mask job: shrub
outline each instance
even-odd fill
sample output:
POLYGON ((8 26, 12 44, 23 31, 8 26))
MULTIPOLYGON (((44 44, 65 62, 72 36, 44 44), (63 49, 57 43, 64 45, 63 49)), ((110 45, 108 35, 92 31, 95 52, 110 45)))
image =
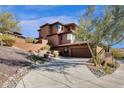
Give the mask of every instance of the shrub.
POLYGON ((104 68, 105 73, 107 74, 111 74, 112 73, 111 66, 110 68, 107 64, 104 68))
POLYGON ((122 58, 124 56, 118 51, 120 50, 114 49, 112 49, 112 55, 116 58, 122 58))
POLYGON ((15 42, 14 38, 13 40, 12 37, 10 35, 6 34, 2 35, 0 37, 2 41, 4 44, 4 45, 9 46, 13 46, 15 42))
POLYGON ((57 51, 53 51, 53 53, 54 57, 58 57, 59 56, 59 52, 57 51))
POLYGON ((50 46, 49 45, 45 45, 43 49, 50 50, 50 46))
POLYGON ((43 64, 45 61, 46 60, 42 57, 40 57, 36 55, 33 54, 28 57, 31 61, 32 61, 36 63, 38 62, 39 64, 43 64))
POLYGON ((120 65, 116 62, 111 62, 107 63, 104 67, 104 72, 108 74, 110 74, 114 72, 119 66, 120 65), (111 63, 111 64, 110 65, 110 63, 111 63))
POLYGON ((38 40, 34 38, 30 37, 27 37, 25 41, 27 42, 25 43, 38 43, 38 40))
POLYGON ((25 43, 33 43, 34 40, 35 39, 31 37, 27 37, 25 41, 27 42, 25 43))
POLYGON ((2 35, 0 35, 0 43, 2 40, 2 35))
POLYGON ((34 38, 33 43, 37 44, 35 43, 38 43, 38 41, 39 40, 35 39, 34 38))

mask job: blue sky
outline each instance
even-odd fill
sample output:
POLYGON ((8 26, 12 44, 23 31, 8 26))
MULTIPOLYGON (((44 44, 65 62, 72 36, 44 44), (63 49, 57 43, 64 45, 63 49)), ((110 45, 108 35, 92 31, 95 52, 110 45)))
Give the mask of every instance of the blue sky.
POLYGON ((21 26, 21 32, 25 35, 23 36, 27 36, 38 37, 38 33, 37 30, 42 24, 47 23, 47 22, 52 23, 56 21, 60 21, 64 23, 75 22, 76 24, 79 20, 80 15, 84 13, 87 7, 88 6, 79 5, 81 6, 74 6, 70 5, 72 6, 54 5, 56 6, 52 5, 53 6, 46 5, 42 6, 44 5, 38 5, 40 6, 36 5, 36 6, 29 5, 27 6, 1 6, 1 11, 5 12, 7 11, 12 12, 15 16, 15 18, 19 21, 20 21, 19 25, 21 26))
MULTIPOLYGON (((20 22, 19 25, 21 28, 21 32, 24 36, 29 37, 38 37, 38 34, 37 29, 43 24, 49 22, 47 23, 52 23, 56 21, 61 21, 63 23, 68 23, 73 22, 78 23, 79 21, 80 16, 84 13, 85 13, 87 6, 83 5, 51 5, 53 6, 47 5, 38 5, 40 6, 36 5, 28 5, 26 6, 22 5, 18 6, 12 5, 14 6, 10 5, 12 6, 8 5, 10 6, 0 6, 0 13, 1 11, 4 12, 12 12, 17 20, 20 22)), ((96 9, 95 15, 100 15, 102 14, 103 6, 97 6, 96 9)), ((124 44, 122 43, 120 44, 113 47, 124 47, 124 44)))

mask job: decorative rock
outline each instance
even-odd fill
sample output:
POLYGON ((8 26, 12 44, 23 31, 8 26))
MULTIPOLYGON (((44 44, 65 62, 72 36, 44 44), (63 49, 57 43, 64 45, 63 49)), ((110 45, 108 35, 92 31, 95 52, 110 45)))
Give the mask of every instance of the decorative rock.
POLYGON ((5 88, 12 88, 16 87, 16 86, 21 79, 25 74, 29 72, 28 68, 29 68, 28 66, 27 68, 23 68, 17 71, 18 73, 14 75, 12 76, 14 77, 9 77, 9 79, 4 83, 2 87, 5 88))

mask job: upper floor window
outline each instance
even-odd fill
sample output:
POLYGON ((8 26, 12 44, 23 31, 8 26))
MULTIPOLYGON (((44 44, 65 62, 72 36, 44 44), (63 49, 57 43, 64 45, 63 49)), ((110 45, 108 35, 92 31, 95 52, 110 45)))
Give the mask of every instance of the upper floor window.
POLYGON ((67 40, 71 40, 72 36, 72 34, 67 34, 67 40))
POLYGON ((57 30, 62 29, 62 26, 60 24, 56 24, 55 26, 57 30))
POLYGON ((67 34, 67 40, 70 40, 72 44, 75 40, 75 36, 72 34, 67 34))

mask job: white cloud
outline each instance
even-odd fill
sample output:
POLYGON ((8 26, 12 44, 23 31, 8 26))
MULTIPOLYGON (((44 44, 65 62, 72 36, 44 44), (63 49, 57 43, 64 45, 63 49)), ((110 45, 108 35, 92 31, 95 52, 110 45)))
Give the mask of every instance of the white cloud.
POLYGON ((25 20, 20 22, 19 25, 21 27, 22 35, 23 33, 25 37, 26 36, 38 37, 38 32, 36 31, 40 28, 38 27, 46 23, 52 23, 56 21, 59 21, 65 24, 68 23, 73 23, 71 22, 78 23, 78 19, 76 17, 64 16, 52 16, 50 17, 43 17, 38 19, 32 20, 25 20))

